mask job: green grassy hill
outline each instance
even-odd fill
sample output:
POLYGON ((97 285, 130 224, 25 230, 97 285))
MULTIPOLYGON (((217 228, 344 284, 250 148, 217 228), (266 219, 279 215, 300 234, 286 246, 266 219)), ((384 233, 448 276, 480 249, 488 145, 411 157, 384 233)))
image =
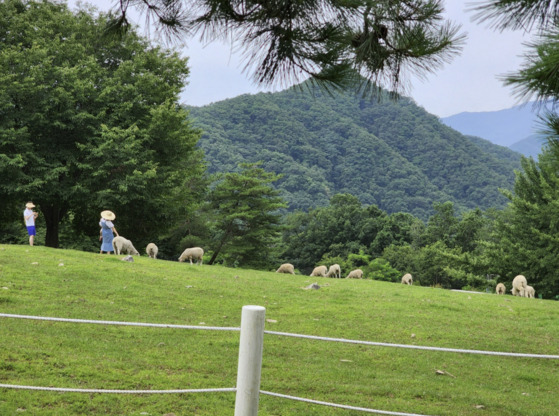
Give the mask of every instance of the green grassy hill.
MULTIPOLYGON (((251 304, 266 306, 266 330, 369 341, 455 348, 541 354, 559 354, 559 302, 483 294, 476 294, 366 280, 322 279, 216 266, 201 266, 137 257, 133 263, 123 262, 120 257, 39 247, 0 245, 0 313, 83 319, 228 327, 240 327, 241 306, 251 304), (314 281, 323 287, 317 291, 302 289, 314 281)), ((267 334, 265 338, 261 390, 373 409, 429 415, 556 415, 558 406, 559 360, 473 355, 326 342, 267 334)), ((0 318, 0 384, 93 389, 129 389, 154 390, 218 388, 235 387, 238 353, 239 332, 111 326, 0 318)), ((233 415, 235 393, 136 395, 64 393, 0 389, 0 415, 233 415)), ((360 415, 365 413, 296 402, 262 395, 259 415, 360 415)))

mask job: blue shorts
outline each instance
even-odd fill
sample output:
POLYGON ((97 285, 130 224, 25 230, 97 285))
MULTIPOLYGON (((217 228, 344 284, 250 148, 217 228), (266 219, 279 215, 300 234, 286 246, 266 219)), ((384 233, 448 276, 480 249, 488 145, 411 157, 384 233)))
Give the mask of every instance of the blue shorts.
POLYGON ((35 226, 27 226, 28 234, 30 236, 35 236, 36 234, 36 230, 35 226))

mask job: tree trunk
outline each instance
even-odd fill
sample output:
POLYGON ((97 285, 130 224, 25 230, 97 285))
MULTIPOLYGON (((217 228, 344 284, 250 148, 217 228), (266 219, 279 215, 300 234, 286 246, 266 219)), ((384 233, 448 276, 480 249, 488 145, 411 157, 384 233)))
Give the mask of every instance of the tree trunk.
POLYGON ((48 247, 58 248, 59 244, 59 225, 61 220, 65 214, 66 210, 58 206, 49 205, 45 206, 41 205, 41 212, 43 213, 46 225, 46 230, 45 245, 48 247))
POLYGON ((221 240, 218 246, 215 251, 214 251, 212 256, 208 263, 208 265, 213 265, 213 264, 221 250, 228 240, 229 238, 230 231, 230 227, 228 227, 227 231, 226 231, 221 240))
POLYGON ((214 251, 212 256, 208 263, 208 265, 213 265, 213 264, 221 250, 225 242, 225 240, 222 240, 218 248, 214 251))

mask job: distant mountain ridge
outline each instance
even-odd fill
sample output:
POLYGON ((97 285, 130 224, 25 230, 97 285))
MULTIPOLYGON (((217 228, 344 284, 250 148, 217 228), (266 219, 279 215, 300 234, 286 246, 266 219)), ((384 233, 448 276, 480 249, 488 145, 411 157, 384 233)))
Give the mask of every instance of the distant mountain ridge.
POLYGON ((497 111, 481 112, 465 112, 442 118, 443 123, 466 135, 481 137, 495 144, 507 147, 524 155, 536 157, 540 152, 545 139, 538 133, 541 127, 537 112, 543 109, 532 102, 497 111))
POLYGON ((477 208, 502 207, 507 201, 498 188, 510 189, 514 181, 514 169, 519 168, 519 154, 477 138, 468 138, 442 123, 407 97, 396 101, 385 98, 381 100, 360 98, 351 93, 328 94, 318 89, 307 91, 294 87, 281 92, 244 95, 202 107, 189 107, 194 124, 204 130, 200 145, 206 153, 209 172, 235 171, 238 163, 262 161, 264 169, 283 175, 277 185, 292 210, 307 210, 314 207, 327 205, 330 198, 337 193, 349 193, 356 196, 365 204, 373 204, 388 212, 407 212, 424 219, 431 215, 433 202, 452 201, 459 210, 477 208))

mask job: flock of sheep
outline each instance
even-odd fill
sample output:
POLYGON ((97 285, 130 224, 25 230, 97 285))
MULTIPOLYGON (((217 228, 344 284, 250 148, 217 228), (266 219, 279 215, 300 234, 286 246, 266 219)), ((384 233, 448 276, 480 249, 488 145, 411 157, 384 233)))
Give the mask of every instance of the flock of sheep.
MULTIPOLYGON (((512 290, 511 288, 512 295, 517 296, 531 298, 535 298, 535 289, 531 286, 527 284, 527 280, 525 276, 521 275, 517 275, 512 282, 512 290)), ((496 293, 499 295, 506 293, 506 286, 502 283, 498 283, 496 287, 496 293)))
MULTIPOLYGON (((531 286, 527 284, 527 279, 522 275, 517 275, 513 280, 511 289, 512 295, 517 296, 531 298, 535 298, 535 289, 531 286)), ((131 241, 121 236, 114 237, 112 244, 115 254, 119 255, 123 254, 136 255, 140 254, 134 247, 131 241)), ((328 277, 341 278, 341 269, 338 264, 334 264, 329 267, 322 265, 315 267, 310 275, 312 277, 328 277)), ((199 247, 186 248, 178 259, 179 263, 189 260, 192 265, 193 261, 200 265, 203 263, 203 258, 204 250, 199 247)), ((293 265, 289 263, 283 263, 275 272, 280 273, 295 274, 295 270, 293 265)), ((158 247, 153 243, 149 243, 146 248, 146 252, 149 257, 154 259, 157 257, 158 247)), ((349 272, 345 278, 363 279, 363 272, 361 269, 356 269, 349 272)), ((413 278, 411 274, 407 273, 401 279, 401 284, 413 285, 413 278)), ((496 294, 501 295, 506 293, 506 286, 502 283, 496 284, 496 294)))
MULTIPOLYGON (((126 254, 131 255, 140 255, 133 245, 131 241, 121 236, 118 236, 114 238, 112 243, 113 249, 116 255, 126 254)), ((204 250, 199 247, 186 248, 178 259, 179 262, 183 262, 188 259, 192 265, 194 260, 200 266, 203 262, 203 258, 204 250)), ((149 243, 146 247, 146 253, 151 258, 156 259, 158 252, 158 247, 153 243, 149 243)))
MULTIPOLYGON (((511 293, 516 296, 531 298, 535 298, 535 289, 527 284, 526 278, 522 275, 518 275, 513 279, 511 293)), ((341 268, 337 263, 328 268, 323 265, 314 268, 310 276, 313 277, 332 277, 341 278, 341 268)), ((276 273, 282 273, 295 274, 294 266, 289 263, 283 263, 276 271, 276 273)), ((345 278, 354 278, 361 279, 363 276, 363 271, 360 269, 354 269, 345 278)), ((413 285, 413 276, 409 273, 407 273, 402 276, 401 281, 402 284, 413 285)), ((506 293, 506 286, 502 283, 498 283, 496 287, 496 293, 500 295, 506 293)))
MULTIPOLYGON (((310 275, 312 277, 328 277, 341 278, 341 269, 338 264, 334 264, 329 267, 323 265, 315 267, 310 275)), ((295 274, 294 267, 291 263, 283 263, 276 271, 276 273, 280 273, 295 274)), ((360 269, 356 269, 349 272, 345 278, 363 279, 363 271, 360 269)), ((402 278, 402 283, 404 284, 413 285, 413 280, 411 274, 407 273, 402 278)))

